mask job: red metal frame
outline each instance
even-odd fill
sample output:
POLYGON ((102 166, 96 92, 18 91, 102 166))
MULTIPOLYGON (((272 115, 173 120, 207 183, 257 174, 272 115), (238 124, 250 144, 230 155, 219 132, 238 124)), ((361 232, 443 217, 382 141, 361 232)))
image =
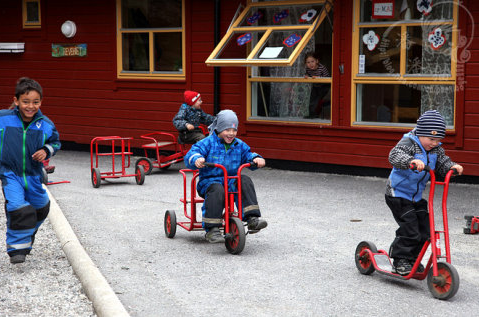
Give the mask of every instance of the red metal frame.
POLYGON ((447 199, 450 179, 454 171, 450 170, 442 183, 437 181, 433 170, 430 170, 431 181, 428 205, 429 210, 430 232, 430 241, 426 241, 422 248, 420 253, 410 273, 404 276, 380 268, 375 260, 375 256, 379 255, 383 255, 387 256, 390 262, 389 256, 387 252, 383 250, 379 250, 375 253, 368 249, 364 249, 360 254, 362 258, 367 252, 375 269, 380 273, 394 276, 398 278, 407 280, 411 278, 421 280, 425 279, 432 265, 434 278, 438 276, 437 260, 444 257, 448 263, 451 263, 451 259, 447 213, 447 199), (436 185, 444 185, 442 200, 443 230, 436 230, 433 205, 435 189, 436 185), (427 250, 430 244, 431 248, 431 255, 423 273, 416 272, 419 265, 427 250), (440 242, 439 242, 441 233, 444 237, 445 255, 441 255, 440 242))
POLYGON ((96 137, 92 139, 90 144, 91 164, 91 170, 98 168, 99 164, 99 157, 104 156, 111 156, 112 164, 111 171, 103 172, 100 173, 102 179, 111 178, 130 177, 137 176, 137 174, 127 174, 125 169, 130 167, 131 161, 130 157, 132 154, 130 142, 131 144, 132 137, 108 136, 104 136, 100 137, 96 137), (99 146, 102 142, 111 144, 111 152, 107 152, 99 153, 99 146), (121 156, 121 170, 117 170, 115 166, 115 156, 121 156), (115 147, 120 145, 120 152, 115 152, 115 147))

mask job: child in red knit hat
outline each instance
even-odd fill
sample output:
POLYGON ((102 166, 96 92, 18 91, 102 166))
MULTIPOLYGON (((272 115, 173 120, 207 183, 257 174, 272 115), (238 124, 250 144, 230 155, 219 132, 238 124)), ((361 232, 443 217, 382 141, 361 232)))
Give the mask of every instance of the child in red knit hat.
POLYGON ((187 90, 184 94, 185 103, 182 104, 178 112, 173 119, 173 123, 175 127, 179 132, 179 138, 182 143, 188 143, 192 144, 197 142, 205 137, 201 129, 199 128, 200 124, 210 125, 213 121, 215 117, 204 112, 201 108, 202 101, 201 96, 198 92, 187 90))

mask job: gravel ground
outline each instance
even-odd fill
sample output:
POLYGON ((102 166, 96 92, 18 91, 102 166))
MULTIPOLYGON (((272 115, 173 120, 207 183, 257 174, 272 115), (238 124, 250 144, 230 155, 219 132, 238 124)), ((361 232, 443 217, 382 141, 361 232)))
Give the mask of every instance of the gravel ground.
MULTIPOLYGON (((48 218, 38 231, 33 249, 25 263, 13 265, 9 261, 4 240, 1 242, 0 257, 0 279, 1 283, 0 290, 0 316, 29 316, 96 316, 93 310, 92 304, 83 292, 80 282, 76 277, 63 251, 50 223, 48 218)), ((0 232, 5 233, 6 229, 6 221, 3 211, 0 217, 0 232)), ((3 206, 3 198, 0 202, 3 206)), ((5 235, 1 235, 3 240, 5 235)))

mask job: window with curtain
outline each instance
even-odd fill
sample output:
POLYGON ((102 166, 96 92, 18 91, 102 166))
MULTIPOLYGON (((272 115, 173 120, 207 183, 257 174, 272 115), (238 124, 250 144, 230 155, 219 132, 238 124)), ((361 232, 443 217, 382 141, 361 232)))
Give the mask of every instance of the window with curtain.
POLYGON ((118 78, 157 78, 184 79, 185 74, 184 63, 184 0, 117 0, 118 12, 118 37, 117 41, 118 61, 118 78))
POLYGON ((448 129, 454 128, 456 71, 455 51, 457 40, 457 2, 448 0, 425 0, 421 1, 405 0, 357 0, 355 4, 355 27, 353 39, 353 109, 353 124, 392 126, 401 126, 415 123, 418 117, 427 110, 436 109, 445 117, 448 129))

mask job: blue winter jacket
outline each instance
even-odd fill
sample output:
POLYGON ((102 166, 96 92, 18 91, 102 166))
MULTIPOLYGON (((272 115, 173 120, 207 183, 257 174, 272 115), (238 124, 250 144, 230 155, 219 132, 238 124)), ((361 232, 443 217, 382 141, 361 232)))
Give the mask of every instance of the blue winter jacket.
MULTIPOLYGON (((261 157, 259 154, 251 152, 250 147, 244 142, 237 138, 233 141, 229 149, 226 152, 224 141, 215 134, 217 133, 212 133, 211 135, 193 145, 189 152, 186 155, 184 159, 185 165, 190 169, 197 169, 195 162, 199 157, 204 157, 206 162, 216 163, 225 166, 229 176, 233 176, 237 174, 238 168, 243 164, 250 162, 257 157, 261 157)), ((197 190, 199 194, 203 196, 210 185, 214 183, 219 183, 223 184, 223 173, 221 169, 205 167, 200 170, 200 179, 197 185, 197 190)), ((234 179, 230 179, 228 186, 229 190, 235 190, 234 179)))
POLYGON ((29 124, 25 129, 17 106, 13 109, 8 109, 0 110, 0 174, 11 172, 22 177, 34 175, 41 175, 41 169, 44 163, 36 161, 31 158, 34 153, 40 149, 45 149, 48 158, 55 154, 60 148, 59 135, 52 121, 42 114, 40 109, 35 115, 29 124))
POLYGON ((186 104, 182 104, 178 112, 173 119, 173 123, 175 127, 178 131, 187 131, 186 125, 187 123, 192 124, 196 129, 201 125, 199 124, 210 125, 214 120, 214 116, 210 115, 206 113, 201 109, 196 109, 186 104))
POLYGON ((440 175, 445 175, 450 168, 455 164, 445 153, 444 149, 440 145, 428 152, 422 146, 418 138, 413 131, 406 134, 391 151, 389 155, 389 161, 394 166, 389 177, 386 191, 386 195, 403 198, 416 202, 422 199, 422 195, 427 183, 430 178, 429 172, 425 171, 418 172, 410 169, 410 164, 413 159, 419 159, 440 175))

